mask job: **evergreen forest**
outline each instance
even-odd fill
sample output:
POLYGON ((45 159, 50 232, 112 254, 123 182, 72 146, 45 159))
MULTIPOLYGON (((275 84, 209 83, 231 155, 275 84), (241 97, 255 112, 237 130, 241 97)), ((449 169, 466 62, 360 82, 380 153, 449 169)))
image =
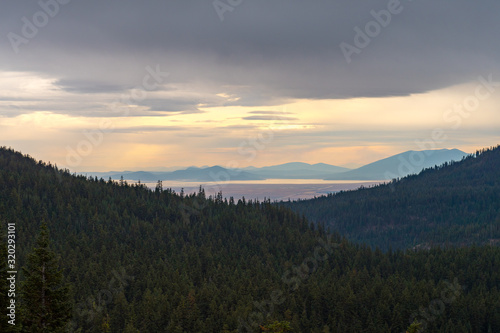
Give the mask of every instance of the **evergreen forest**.
POLYGON ((3 243, 0 248, 2 309, 9 307, 7 254, 8 224, 15 224, 16 266, 18 270, 16 284, 16 325, 10 325, 5 314, 0 324, 0 332, 324 332, 486 332, 500 332, 500 249, 495 241, 499 237, 500 148, 488 149, 457 163, 442 166, 375 188, 343 193, 294 204, 225 199, 221 193, 207 197, 202 188, 196 193, 176 193, 160 182, 153 191, 143 185, 79 176, 5 147, 0 149, 0 215, 3 243))

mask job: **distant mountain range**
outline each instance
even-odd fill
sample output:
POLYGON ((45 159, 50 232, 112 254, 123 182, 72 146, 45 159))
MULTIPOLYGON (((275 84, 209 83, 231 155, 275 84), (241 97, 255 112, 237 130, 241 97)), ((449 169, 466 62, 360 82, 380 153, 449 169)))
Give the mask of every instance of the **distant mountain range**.
POLYGON ((153 182, 160 180, 194 181, 209 182, 215 182, 233 180, 263 180, 264 178, 252 173, 238 169, 228 169, 218 166, 214 166, 205 168, 191 167, 185 169, 168 172, 154 172, 134 171, 91 173, 90 174, 99 177, 106 178, 110 178, 117 180, 122 177, 126 180, 153 182))
POLYGON ((366 165, 356 169, 350 169, 323 163, 313 164, 294 162, 272 166, 262 167, 248 167, 240 169, 228 169, 220 166, 204 167, 193 167, 172 171, 126 171, 94 172, 82 173, 103 178, 110 178, 117 180, 122 177, 127 180, 149 182, 161 180, 191 181, 198 182, 216 182, 232 180, 237 181, 243 181, 273 179, 314 179, 337 180, 388 180, 405 177, 410 174, 415 174, 425 169, 448 162, 461 160, 469 154, 457 149, 443 149, 439 150, 409 151, 386 158, 366 165))
POLYGON ((327 164, 321 163, 311 165, 306 163, 298 162, 293 162, 284 164, 259 168, 251 167, 242 169, 265 179, 321 179, 329 175, 349 171, 350 169, 327 164))

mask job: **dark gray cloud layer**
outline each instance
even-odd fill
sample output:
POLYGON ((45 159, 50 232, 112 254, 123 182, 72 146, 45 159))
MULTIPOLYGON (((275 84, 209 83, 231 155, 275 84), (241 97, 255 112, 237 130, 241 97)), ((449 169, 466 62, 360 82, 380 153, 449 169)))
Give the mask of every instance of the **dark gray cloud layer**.
POLYGON ((494 78, 499 78, 500 43, 497 37, 500 30, 500 2, 486 2, 430 0, 403 0, 398 4, 393 0, 358 1, 244 0, 231 11, 224 12, 222 22, 211 0, 188 1, 74 0, 64 5, 52 0, 30 1, 7 0, 2 2, 0 13, 0 69, 4 71, 30 71, 56 78, 58 86, 69 92, 85 94, 106 93, 120 93, 142 83, 146 66, 159 66, 170 73, 167 83, 169 88, 194 84, 193 89, 203 87, 207 97, 219 93, 234 95, 240 98, 224 101, 204 100, 203 95, 190 99, 185 96, 142 100, 140 105, 148 106, 151 111, 178 112, 198 112, 200 104, 218 105, 272 105, 294 98, 310 98, 317 99, 407 95, 458 84, 492 73, 494 78), (369 33, 373 36, 356 45, 356 26, 365 32, 366 24, 377 21, 373 13, 383 14, 391 6, 398 11, 369 33), (349 64, 340 46, 343 42, 357 48, 357 52, 351 54, 349 64), (37 31, 29 30, 28 24, 34 24, 37 31))

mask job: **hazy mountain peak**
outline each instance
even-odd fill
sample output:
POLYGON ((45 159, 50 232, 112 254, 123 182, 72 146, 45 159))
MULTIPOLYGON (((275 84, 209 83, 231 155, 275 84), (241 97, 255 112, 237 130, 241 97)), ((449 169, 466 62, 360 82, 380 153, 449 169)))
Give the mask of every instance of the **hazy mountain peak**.
POLYGON ((437 149, 435 150, 424 150, 420 151, 410 150, 376 161, 356 169, 327 177, 326 179, 335 180, 389 180, 395 178, 401 178, 411 174, 415 174, 420 172, 424 169, 440 165, 446 162, 459 161, 469 154, 457 149, 437 149))

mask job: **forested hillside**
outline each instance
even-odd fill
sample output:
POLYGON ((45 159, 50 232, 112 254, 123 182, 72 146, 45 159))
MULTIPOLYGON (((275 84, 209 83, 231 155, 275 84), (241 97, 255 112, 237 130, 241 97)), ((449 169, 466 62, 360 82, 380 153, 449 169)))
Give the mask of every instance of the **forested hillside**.
POLYGON ((385 185, 329 195, 313 199, 284 204, 313 221, 323 224, 356 242, 363 243, 386 250, 390 247, 395 249, 449 244, 459 246, 474 244, 496 244, 500 242, 500 147, 480 151, 459 162, 446 163, 440 166, 424 170, 420 174, 408 176, 385 185))
POLYGON ((178 195, 159 184, 154 192, 142 186, 75 176, 4 147, 0 151, 0 216, 4 230, 7 223, 16 223, 18 266, 23 267, 43 220, 47 224, 53 249, 59 256, 65 279, 71 285, 74 311, 69 331, 85 332, 260 332, 259 326, 278 320, 289 322, 294 332, 403 332, 413 320, 419 321, 430 332, 500 332, 500 249, 489 246, 443 250, 394 252, 384 253, 365 246, 353 245, 335 234, 329 235, 286 208, 263 202, 225 201, 221 196, 206 199, 202 189, 198 194, 178 195))

